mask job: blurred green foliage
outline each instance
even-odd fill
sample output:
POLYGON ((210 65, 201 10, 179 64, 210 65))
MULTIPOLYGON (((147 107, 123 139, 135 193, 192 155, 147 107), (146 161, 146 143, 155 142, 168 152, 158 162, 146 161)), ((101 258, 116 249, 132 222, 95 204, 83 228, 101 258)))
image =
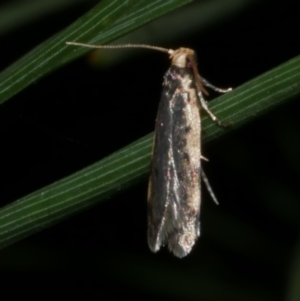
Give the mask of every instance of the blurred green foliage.
POLYGON ((90 294, 103 297, 105 293, 149 299, 212 300, 299 300, 299 199, 298 176, 300 168, 298 102, 287 102, 299 98, 300 84, 299 41, 295 38, 299 24, 295 8, 289 1, 282 7, 270 1, 190 1, 104 0, 92 8, 95 1, 86 2, 78 1, 11 2, 0 11, 0 30, 3 49, 2 69, 7 68, 0 74, 1 132, 3 155, 0 225, 1 271, 65 271, 74 273, 72 295, 94 286, 90 294), (102 51, 87 56, 88 64, 80 62, 70 63, 88 52, 88 49, 66 46, 64 41, 77 41, 97 44, 138 42, 169 47, 186 46, 197 49, 200 73, 219 86, 234 86, 233 92, 218 98, 209 105, 220 119, 231 122, 231 126, 225 130, 216 126, 207 117, 203 118, 205 153, 211 161, 204 166, 221 204, 217 206, 209 202, 205 190, 201 215, 202 234, 192 254, 183 260, 176 259, 166 250, 154 255, 146 247, 146 178, 148 173, 153 134, 148 134, 153 127, 162 74, 168 66, 164 55, 132 51, 102 51))

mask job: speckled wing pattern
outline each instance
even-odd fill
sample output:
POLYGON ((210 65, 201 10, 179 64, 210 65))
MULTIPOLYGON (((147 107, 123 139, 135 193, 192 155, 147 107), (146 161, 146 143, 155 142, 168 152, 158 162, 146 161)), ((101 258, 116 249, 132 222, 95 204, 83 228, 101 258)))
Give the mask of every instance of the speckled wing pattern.
POLYGON ((166 244, 176 257, 184 257, 189 253, 200 233, 200 227, 199 218, 201 195, 201 132, 199 92, 195 85, 191 68, 172 65, 165 75, 161 100, 159 106, 156 123, 152 163, 152 171, 150 176, 148 192, 148 242, 150 249, 154 252, 158 251, 162 245, 166 244))
POLYGON ((204 87, 208 87, 219 93, 227 93, 233 89, 221 89, 214 86, 199 75, 195 50, 187 48, 169 49, 161 47, 142 44, 107 45, 95 45, 76 42, 66 42, 67 45, 79 46, 96 49, 139 48, 150 49, 168 53, 171 60, 171 67, 164 76, 163 90, 158 112, 152 162, 152 169, 149 182, 148 193, 148 243, 151 250, 156 253, 165 243, 176 257, 184 257, 190 252, 200 234, 200 225, 199 220, 201 197, 201 178, 206 185, 209 193, 214 201, 218 203, 205 174, 201 166, 201 159, 205 159, 201 154, 201 130, 200 107, 205 110, 209 117, 219 125, 224 125, 209 109, 203 95, 208 93, 204 87))

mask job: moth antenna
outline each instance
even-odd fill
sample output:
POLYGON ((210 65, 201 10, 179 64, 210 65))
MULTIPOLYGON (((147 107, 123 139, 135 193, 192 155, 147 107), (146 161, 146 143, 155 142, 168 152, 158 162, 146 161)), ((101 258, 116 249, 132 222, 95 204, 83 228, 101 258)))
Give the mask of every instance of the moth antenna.
POLYGON ((81 46, 86 48, 99 49, 112 49, 131 48, 141 48, 154 50, 166 53, 171 54, 175 51, 174 50, 156 46, 153 46, 145 44, 133 44, 113 45, 97 45, 89 44, 74 42, 66 42, 67 45, 81 46))
POLYGON ((199 73, 196 62, 195 61, 194 57, 190 56, 189 57, 189 58, 192 68, 194 75, 195 80, 197 85, 200 90, 201 91, 206 95, 208 96, 209 94, 208 92, 204 87, 201 82, 199 77, 199 73))

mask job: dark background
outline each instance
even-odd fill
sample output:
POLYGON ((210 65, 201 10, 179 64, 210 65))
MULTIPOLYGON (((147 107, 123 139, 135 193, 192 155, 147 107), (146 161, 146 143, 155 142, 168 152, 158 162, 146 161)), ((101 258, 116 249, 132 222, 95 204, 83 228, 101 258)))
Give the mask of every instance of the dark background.
MULTIPOLYGON (((211 160, 204 167, 221 205, 215 206, 205 190, 201 212, 201 237, 188 257, 179 261, 165 249, 154 255, 148 250, 146 238, 146 204, 147 178, 110 200, 7 248, 0 251, 0 273, 4 275, 17 272, 53 272, 52 294, 62 290, 70 296, 81 294, 87 297, 136 297, 145 299, 212 300, 285 300, 295 288, 299 247, 300 193, 299 187, 300 155, 299 134, 300 130, 298 98, 216 141, 204 146, 204 155, 211 160)), ((163 75, 170 63, 164 54, 149 51, 100 70, 92 54, 66 66, 35 83, 0 107, 1 173, 0 205, 3 206, 27 194, 85 167, 153 131, 163 75)), ((300 54, 299 25, 300 4, 296 1, 262 1, 241 11, 200 32, 194 30, 184 36, 160 46, 174 48, 185 46, 195 49, 198 55, 200 73, 215 85, 222 87, 236 87, 300 54)), ((72 10, 49 16, 0 37, 1 55, 0 68, 5 68, 35 46, 65 27, 93 6, 93 1, 72 10)), ((38 288, 48 288, 48 280, 38 288)))

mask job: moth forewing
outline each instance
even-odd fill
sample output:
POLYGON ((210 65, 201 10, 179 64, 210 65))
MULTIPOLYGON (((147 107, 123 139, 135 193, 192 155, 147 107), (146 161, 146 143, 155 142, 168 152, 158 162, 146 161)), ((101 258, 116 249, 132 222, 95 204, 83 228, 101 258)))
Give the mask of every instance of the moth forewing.
POLYGON ((166 242, 169 248, 177 257, 184 257, 189 253, 200 233, 199 219, 201 195, 201 137, 200 104, 193 74, 193 69, 188 66, 187 52, 184 48, 181 52, 177 51, 172 57, 172 65, 165 75, 163 85, 163 90, 157 116, 155 132, 155 138, 148 198, 148 241, 150 249, 155 252, 166 242))
POLYGON ((225 90, 215 87, 199 75, 197 66, 196 55, 192 49, 186 48, 181 48, 174 50, 154 46, 134 44, 120 45, 93 45, 74 42, 65 42, 69 45, 81 46, 95 49, 110 48, 145 48, 164 52, 170 54, 171 65, 164 77, 163 88, 156 121, 151 172, 148 189, 148 242, 150 249, 154 252, 158 251, 165 243, 176 257, 183 257, 190 253, 192 248, 200 234, 200 224, 199 219, 201 199, 201 177, 202 177, 214 201, 217 202, 216 198, 211 189, 209 183, 201 166, 201 159, 207 160, 201 153, 201 123, 200 108, 204 109, 212 119, 220 125, 221 123, 209 109, 203 97, 203 93, 208 94, 204 86, 211 88, 218 92, 225 93, 232 89, 225 90))

